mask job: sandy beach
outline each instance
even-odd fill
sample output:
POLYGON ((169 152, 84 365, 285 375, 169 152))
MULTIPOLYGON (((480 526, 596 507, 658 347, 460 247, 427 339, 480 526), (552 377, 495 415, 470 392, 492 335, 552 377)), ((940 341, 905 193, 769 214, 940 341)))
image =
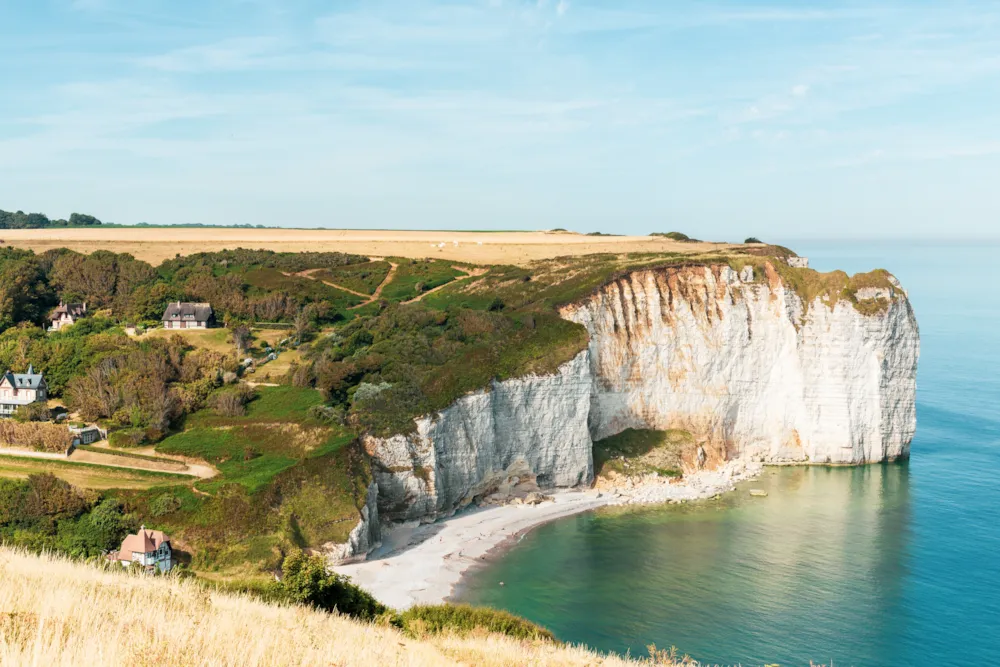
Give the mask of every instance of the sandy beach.
POLYGON ((418 604, 437 604, 447 600, 470 568, 483 562, 493 549, 514 543, 518 537, 533 528, 554 520, 605 506, 695 501, 733 490, 738 482, 752 478, 759 474, 761 466, 733 460, 716 471, 705 471, 686 476, 682 482, 673 484, 663 479, 625 488, 606 490, 560 490, 552 493, 553 501, 535 505, 510 505, 466 510, 450 518, 430 524, 411 523, 398 525, 383 534, 383 544, 367 561, 334 567, 338 573, 350 576, 355 583, 370 592, 387 605, 402 609, 418 604))

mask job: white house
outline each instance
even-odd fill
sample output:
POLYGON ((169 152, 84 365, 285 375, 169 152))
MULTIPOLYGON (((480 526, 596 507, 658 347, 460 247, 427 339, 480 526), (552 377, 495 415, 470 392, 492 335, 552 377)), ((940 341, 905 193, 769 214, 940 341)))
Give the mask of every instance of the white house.
POLYGON ((167 572, 173 567, 172 552, 169 538, 162 531, 148 530, 143 525, 137 534, 128 535, 124 540, 119 551, 108 554, 109 560, 120 562, 125 568, 136 562, 150 571, 156 569, 162 572, 167 572))
POLYGON ((48 400, 47 385, 42 374, 34 372, 33 366, 29 365, 27 373, 15 373, 8 371, 0 377, 0 417, 10 417, 22 407, 37 402, 43 402, 48 400))
POLYGON ((73 303, 67 304, 61 303, 58 307, 52 311, 49 317, 51 324, 49 331, 57 331, 66 326, 72 325, 80 318, 86 315, 87 309, 86 303, 73 303))

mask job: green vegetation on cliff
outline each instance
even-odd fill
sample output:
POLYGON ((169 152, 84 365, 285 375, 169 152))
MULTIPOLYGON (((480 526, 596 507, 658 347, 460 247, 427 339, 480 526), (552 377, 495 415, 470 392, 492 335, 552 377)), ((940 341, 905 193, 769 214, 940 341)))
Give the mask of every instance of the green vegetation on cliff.
POLYGON ((666 477, 680 477, 685 460, 694 461, 696 445, 690 432, 683 430, 669 430, 665 431, 636 429, 630 428, 610 437, 594 442, 594 469, 596 477, 611 477, 615 474, 630 477, 641 477, 648 474, 654 474, 666 477))

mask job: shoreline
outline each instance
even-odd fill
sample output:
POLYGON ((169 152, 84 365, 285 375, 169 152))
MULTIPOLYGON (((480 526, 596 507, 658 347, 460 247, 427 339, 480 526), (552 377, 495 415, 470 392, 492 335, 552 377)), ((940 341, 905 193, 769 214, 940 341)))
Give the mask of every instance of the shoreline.
POLYGON ((677 484, 662 479, 618 489, 558 490, 551 492, 552 500, 536 505, 509 505, 464 510, 454 516, 429 524, 414 522, 396 525, 384 534, 382 546, 374 551, 367 560, 333 567, 334 572, 347 576, 386 605, 399 609, 405 609, 417 604, 439 604, 451 599, 469 570, 499 556, 530 530, 552 521, 608 506, 649 505, 703 500, 733 490, 738 482, 749 480, 760 474, 762 465, 738 460, 728 462, 718 470, 693 473, 677 484))

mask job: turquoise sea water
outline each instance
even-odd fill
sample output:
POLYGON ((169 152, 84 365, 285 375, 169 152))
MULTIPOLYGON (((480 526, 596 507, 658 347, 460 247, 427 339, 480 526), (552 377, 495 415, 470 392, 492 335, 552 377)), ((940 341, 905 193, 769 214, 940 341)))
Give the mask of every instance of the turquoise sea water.
POLYGON ((461 592, 462 599, 508 609, 545 625, 563 639, 600 649, 646 655, 645 645, 672 646, 711 663, 808 665, 810 660, 847 666, 910 666, 982 665, 1000 663, 1000 282, 993 264, 1000 246, 790 243, 819 270, 839 268, 852 272, 884 266, 897 275, 908 290, 921 328, 922 348, 918 379, 918 429, 909 462, 856 468, 773 468, 751 486, 767 488, 770 496, 752 499, 744 492, 697 505, 579 515, 538 528, 502 558, 470 575, 461 592))

